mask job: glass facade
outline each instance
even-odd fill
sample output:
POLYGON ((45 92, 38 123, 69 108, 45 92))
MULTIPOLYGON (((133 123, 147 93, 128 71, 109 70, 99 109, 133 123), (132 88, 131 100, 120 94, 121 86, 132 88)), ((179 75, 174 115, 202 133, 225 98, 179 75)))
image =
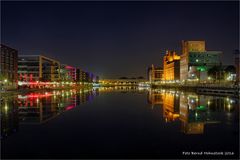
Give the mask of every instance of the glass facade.
POLYGON ((18 68, 19 80, 22 81, 58 81, 60 78, 60 63, 57 61, 44 56, 38 55, 19 55, 18 62, 18 68))

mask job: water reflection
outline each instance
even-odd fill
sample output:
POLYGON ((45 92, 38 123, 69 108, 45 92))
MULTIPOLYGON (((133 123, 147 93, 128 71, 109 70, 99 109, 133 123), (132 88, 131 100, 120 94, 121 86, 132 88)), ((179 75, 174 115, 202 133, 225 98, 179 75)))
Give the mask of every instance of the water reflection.
POLYGON ((3 99, 1 99, 1 138, 5 136, 11 135, 13 133, 17 132, 19 127, 18 110, 16 103, 17 102, 10 97, 3 99))
POLYGON ((187 134, 204 134, 204 127, 208 124, 214 124, 223 123, 230 124, 237 123, 237 117, 233 117, 239 115, 237 114, 233 114, 235 110, 238 113, 238 107, 239 103, 237 99, 226 97, 218 97, 214 96, 198 95, 193 93, 189 93, 171 90, 156 90, 158 89, 153 90, 149 89, 147 102, 154 108, 154 106, 158 105, 162 107, 164 120, 167 123, 175 121, 181 121, 181 131, 187 134))
POLYGON ((162 110, 162 115, 165 123, 171 123, 180 122, 181 131, 186 134, 203 134, 206 125, 219 124, 224 124, 231 125, 234 123, 238 123, 239 101, 240 100, 229 97, 218 97, 214 96, 198 95, 194 93, 190 93, 170 90, 142 88, 127 86, 120 86, 116 87, 108 87, 94 88, 90 90, 60 90, 48 92, 37 92, 26 94, 21 94, 14 97, 6 97, 1 100, 1 138, 6 137, 19 130, 19 126, 32 124, 33 125, 43 124, 54 118, 64 112, 74 108, 92 100, 101 93, 105 93, 119 92, 124 93, 128 92, 147 93, 147 101, 151 106, 153 110, 155 106, 159 106, 162 110))
POLYGON ((70 110, 76 107, 89 101, 92 101, 95 96, 99 95, 99 89, 95 89, 93 90, 71 90, 65 91, 67 90, 61 90, 49 92, 38 92, 26 94, 20 94, 14 97, 5 97, 1 99, 1 138, 7 137, 18 130, 19 125, 34 124, 41 124, 45 123, 59 115, 65 111, 70 110))

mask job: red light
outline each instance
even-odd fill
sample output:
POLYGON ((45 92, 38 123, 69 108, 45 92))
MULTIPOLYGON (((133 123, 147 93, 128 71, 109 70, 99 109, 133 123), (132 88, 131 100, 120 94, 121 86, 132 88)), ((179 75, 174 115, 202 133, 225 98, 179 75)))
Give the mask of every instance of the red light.
POLYGON ((70 110, 74 108, 74 105, 69 105, 71 106, 67 106, 66 109, 66 110, 70 110))

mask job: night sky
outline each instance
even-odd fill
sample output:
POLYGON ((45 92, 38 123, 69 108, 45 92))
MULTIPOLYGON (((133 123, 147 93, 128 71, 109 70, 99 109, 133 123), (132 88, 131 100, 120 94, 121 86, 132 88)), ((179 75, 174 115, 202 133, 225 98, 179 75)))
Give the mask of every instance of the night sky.
POLYGON ((146 77, 146 70, 152 63, 156 65, 162 65, 162 58, 166 49, 181 51, 181 40, 206 40, 206 50, 220 50, 224 52, 222 59, 224 64, 232 64, 234 61, 233 50, 239 48, 239 7, 238 2, 44 2, 1 2, 1 43, 5 44, 18 50, 20 54, 44 54, 57 59, 62 63, 77 66, 83 69, 97 74, 102 78, 118 78, 122 76, 134 77, 138 76, 142 76, 146 77))

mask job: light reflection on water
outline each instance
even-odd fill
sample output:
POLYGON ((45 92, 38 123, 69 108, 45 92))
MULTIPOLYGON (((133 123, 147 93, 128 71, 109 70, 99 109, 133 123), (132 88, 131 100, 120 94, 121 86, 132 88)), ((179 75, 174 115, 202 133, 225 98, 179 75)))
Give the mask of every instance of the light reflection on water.
POLYGON ((17 97, 8 97, 1 100, 1 138, 8 136, 19 130, 19 125, 28 124, 41 124, 45 123, 64 112, 79 106, 84 103, 91 101, 102 92, 132 92, 147 92, 147 101, 151 106, 152 109, 158 106, 162 108, 163 117, 166 123, 169 123, 180 120, 182 133, 191 134, 203 134, 205 124, 212 124, 223 123, 232 124, 232 114, 235 110, 238 111, 238 99, 227 97, 219 97, 202 95, 198 95, 194 93, 186 93, 181 91, 158 89, 151 89, 132 87, 103 87, 101 88, 94 88, 91 90, 67 90, 69 91, 60 90, 48 92, 36 92, 23 95, 19 94, 17 97), (225 113, 225 118, 219 117, 218 116, 219 111, 225 113))
MULTIPOLYGON (((38 154, 37 148, 28 150, 24 149, 18 151, 19 148, 11 151, 11 146, 16 140, 20 147, 23 142, 31 145, 38 143, 41 149, 41 140, 30 142, 29 137, 13 136, 17 133, 37 134, 32 127, 46 131, 45 128, 39 128, 39 126, 46 126, 50 128, 49 133, 40 137, 44 140, 49 140, 68 135, 74 138, 73 142, 64 139, 64 143, 68 143, 68 147, 63 145, 65 156, 69 156, 73 151, 76 157, 72 158, 82 158, 77 154, 88 153, 94 156, 92 148, 96 149, 96 155, 105 151, 121 154, 121 151, 126 152, 132 151, 131 147, 136 148, 137 154, 143 153, 147 155, 156 156, 153 158, 161 158, 161 154, 171 154, 177 156, 181 155, 181 151, 191 146, 197 151, 202 149, 211 150, 218 148, 217 152, 226 149, 235 151, 235 155, 238 154, 236 150, 239 122, 239 99, 232 97, 226 97, 210 96, 173 90, 155 89, 132 87, 102 87, 88 90, 59 90, 44 92, 37 92, 10 97, 6 97, 1 100, 1 138, 4 142, 5 149, 3 154, 9 158, 16 158, 12 153, 18 156, 26 152, 38 154), (112 147, 99 145, 98 141, 111 145, 114 142, 115 147, 120 146, 121 150, 112 147), (85 144, 93 145, 89 148, 82 146, 82 152, 74 148, 79 147, 78 143, 85 144), (123 140, 111 139, 111 135, 123 136, 123 140), (55 117, 62 117, 67 114, 66 112, 70 113, 66 118, 59 120, 55 117), (56 124, 58 124, 56 131, 51 129, 56 124), (203 146, 193 144, 200 141, 203 146), (136 138, 136 145, 130 141, 136 138), (9 141, 10 137, 15 137, 14 141, 9 141), (217 145, 220 139, 224 144, 217 145), (26 127, 31 129, 26 131, 26 127), (68 129, 72 131, 70 135, 68 129), (164 146, 163 151, 160 146, 164 146), (96 136, 101 138, 94 139, 96 136), (209 144, 215 144, 210 147, 209 144), (130 139, 129 142, 124 140, 130 139), (73 118, 73 122, 69 116, 73 118), (57 136, 51 136, 52 134, 57 136)), ((55 143, 49 143, 50 148, 55 146, 55 143)), ((35 139, 39 135, 34 135, 35 139)))
POLYGON ((98 89, 94 90, 78 90, 80 91, 72 90, 64 91, 66 90, 60 90, 48 92, 37 92, 14 96, 12 97, 6 97, 1 100, 1 106, 1 139, 8 136, 15 132, 19 129, 19 125, 33 124, 41 124, 45 123, 66 111, 70 110, 87 102, 93 100, 93 98, 99 94, 98 89))
POLYGON ((232 122, 231 116, 234 111, 238 112, 238 107, 239 103, 237 99, 226 97, 219 97, 213 96, 199 95, 195 93, 186 93, 178 91, 170 90, 150 90, 148 93, 148 101, 152 108, 158 105, 162 107, 163 113, 164 118, 166 123, 172 122, 177 120, 181 120, 181 129, 183 133, 190 134, 204 134, 204 126, 207 124, 217 124, 224 123, 231 124, 232 122), (224 118, 219 116, 220 113, 224 113, 226 117, 224 118))

